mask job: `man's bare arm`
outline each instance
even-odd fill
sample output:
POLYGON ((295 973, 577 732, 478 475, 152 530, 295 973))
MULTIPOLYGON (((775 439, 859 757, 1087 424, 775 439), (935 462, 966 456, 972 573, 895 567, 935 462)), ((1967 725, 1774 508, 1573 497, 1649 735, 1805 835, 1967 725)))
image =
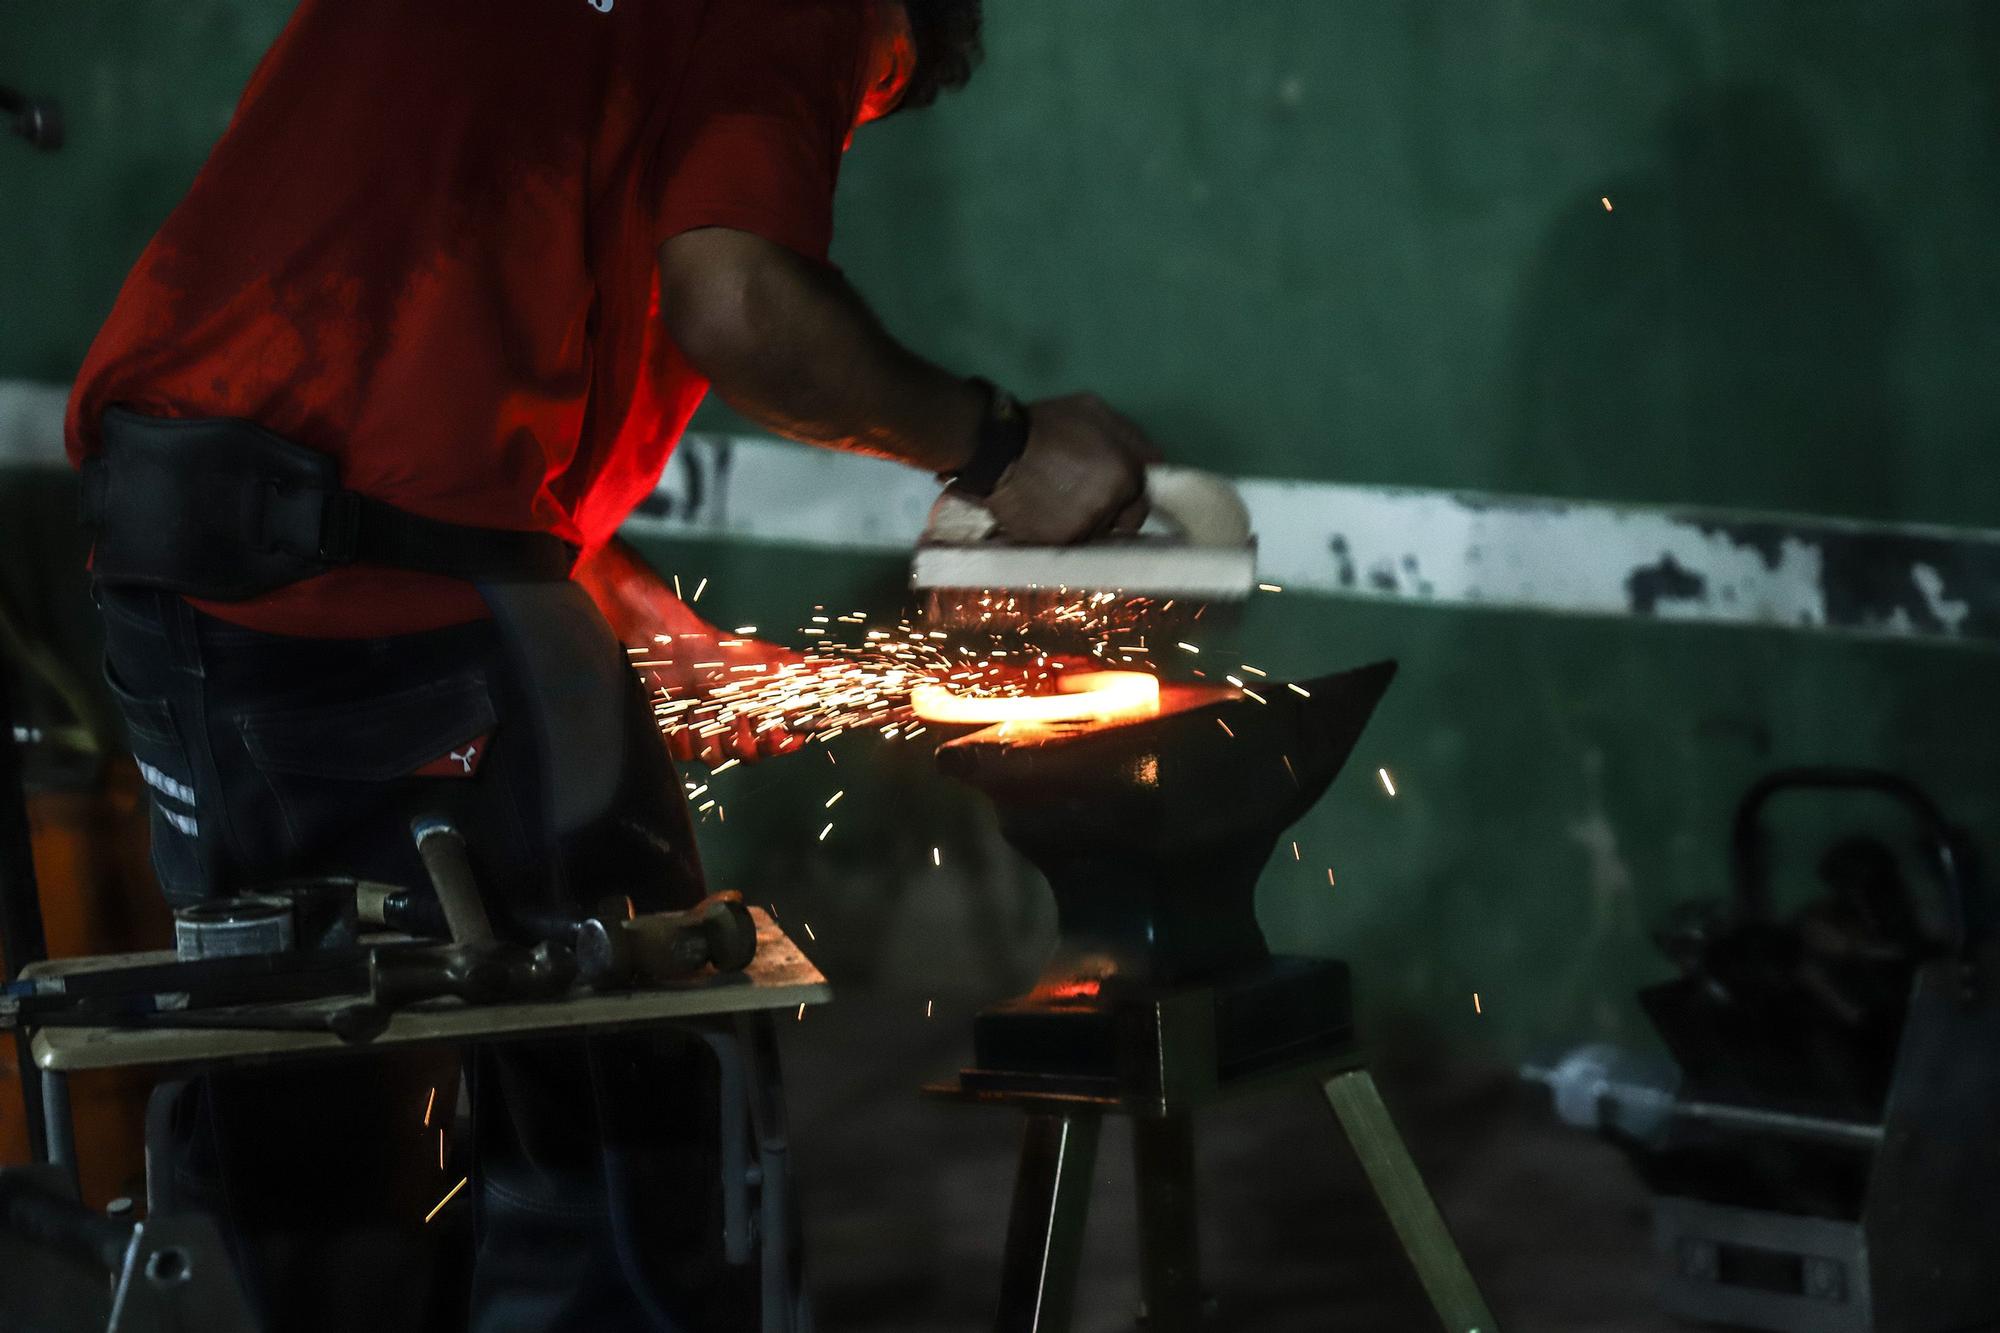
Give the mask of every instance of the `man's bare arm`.
MULTIPOLYGON (((798 440, 895 459, 936 472, 957 472, 972 458, 988 403, 985 391, 943 371, 900 345, 884 330, 860 296, 837 275, 762 237, 721 227, 676 234, 660 250, 664 321, 677 345, 731 405, 758 422, 798 440)), ((1114 528, 1136 529, 1146 511, 1144 465, 1160 455, 1139 427, 1092 394, 1075 394, 1033 403, 1024 453, 1007 468, 984 501, 1005 533, 1019 541, 1067 544, 1114 528)))
POLYGON ((685 354, 731 406, 762 425, 799 440, 895 459, 934 471, 952 471, 970 459, 985 406, 982 391, 909 352, 886 333, 859 295, 836 273, 756 235, 722 228, 705 228, 672 236, 660 249, 663 308, 668 331, 685 354))

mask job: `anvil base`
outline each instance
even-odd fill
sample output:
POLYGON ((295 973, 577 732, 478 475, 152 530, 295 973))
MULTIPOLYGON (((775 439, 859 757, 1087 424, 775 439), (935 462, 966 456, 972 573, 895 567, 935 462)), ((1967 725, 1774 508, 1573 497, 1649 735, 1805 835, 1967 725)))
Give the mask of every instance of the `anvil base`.
POLYGON ((1077 994, 1078 986, 1047 986, 984 1011, 974 1019, 974 1065, 960 1071, 956 1092, 981 1097, 999 1094, 1062 1096, 1165 1106, 1204 1102, 1222 1085, 1344 1054, 1353 1046, 1350 976, 1346 963, 1331 959, 1271 958, 1186 986, 1134 986, 1106 980, 1094 994, 1077 994))

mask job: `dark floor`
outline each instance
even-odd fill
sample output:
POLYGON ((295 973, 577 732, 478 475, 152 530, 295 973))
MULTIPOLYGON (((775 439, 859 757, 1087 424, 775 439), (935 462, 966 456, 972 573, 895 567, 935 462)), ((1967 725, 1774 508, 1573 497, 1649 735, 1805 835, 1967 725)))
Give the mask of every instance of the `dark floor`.
MULTIPOLYGON (((844 991, 837 1002, 784 1025, 788 1084, 819 1321, 824 1330, 984 1330, 990 1320, 1020 1124, 1011 1112, 925 1103, 915 1089, 955 1070, 967 1053, 970 1004, 941 1001, 927 1022, 921 999, 844 991)), ((1545 1102, 1502 1070, 1466 1068, 1414 1052, 1407 1041, 1384 1053, 1377 1079, 1503 1328, 1515 1333, 1650 1333, 1678 1328, 1655 1309, 1645 1196, 1612 1148, 1555 1124, 1545 1102)), ((1197 1123, 1204 1277, 1219 1306, 1217 1330, 1427 1333, 1436 1323, 1329 1112, 1310 1085, 1216 1107, 1197 1123)), ((1078 1333, 1133 1329, 1137 1295, 1133 1189, 1126 1126, 1113 1122, 1104 1133, 1076 1323, 1078 1333)))

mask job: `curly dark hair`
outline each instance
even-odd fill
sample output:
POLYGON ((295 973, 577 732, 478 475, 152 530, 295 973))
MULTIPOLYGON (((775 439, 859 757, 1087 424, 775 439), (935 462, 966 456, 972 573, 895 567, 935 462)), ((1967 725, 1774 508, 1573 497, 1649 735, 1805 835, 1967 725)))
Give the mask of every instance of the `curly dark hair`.
POLYGON ((914 40, 916 64, 897 109, 918 109, 931 105, 941 94, 964 86, 982 57, 982 0, 903 0, 914 40))

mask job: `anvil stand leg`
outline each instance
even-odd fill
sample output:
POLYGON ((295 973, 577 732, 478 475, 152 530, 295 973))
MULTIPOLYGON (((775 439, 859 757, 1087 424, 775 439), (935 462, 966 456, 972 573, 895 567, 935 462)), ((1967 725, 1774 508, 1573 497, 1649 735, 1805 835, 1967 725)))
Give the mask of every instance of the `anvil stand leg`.
POLYGON ((1190 1333, 1202 1325, 1203 1303, 1198 1274, 1198 1234, 1191 1116, 1183 1110, 1160 1118, 1137 1116, 1132 1125, 1141 1243, 1142 1291, 1147 1333, 1190 1333))
POLYGON ((1498 1327, 1366 1069, 1355 1069, 1327 1078, 1323 1088, 1334 1113, 1350 1141, 1439 1318, 1449 1333, 1497 1333, 1498 1327))
POLYGON ((1069 1333, 1101 1120, 1096 1112, 1069 1115, 1032 1115, 1028 1119, 1009 1221, 995 1333, 1069 1333))

